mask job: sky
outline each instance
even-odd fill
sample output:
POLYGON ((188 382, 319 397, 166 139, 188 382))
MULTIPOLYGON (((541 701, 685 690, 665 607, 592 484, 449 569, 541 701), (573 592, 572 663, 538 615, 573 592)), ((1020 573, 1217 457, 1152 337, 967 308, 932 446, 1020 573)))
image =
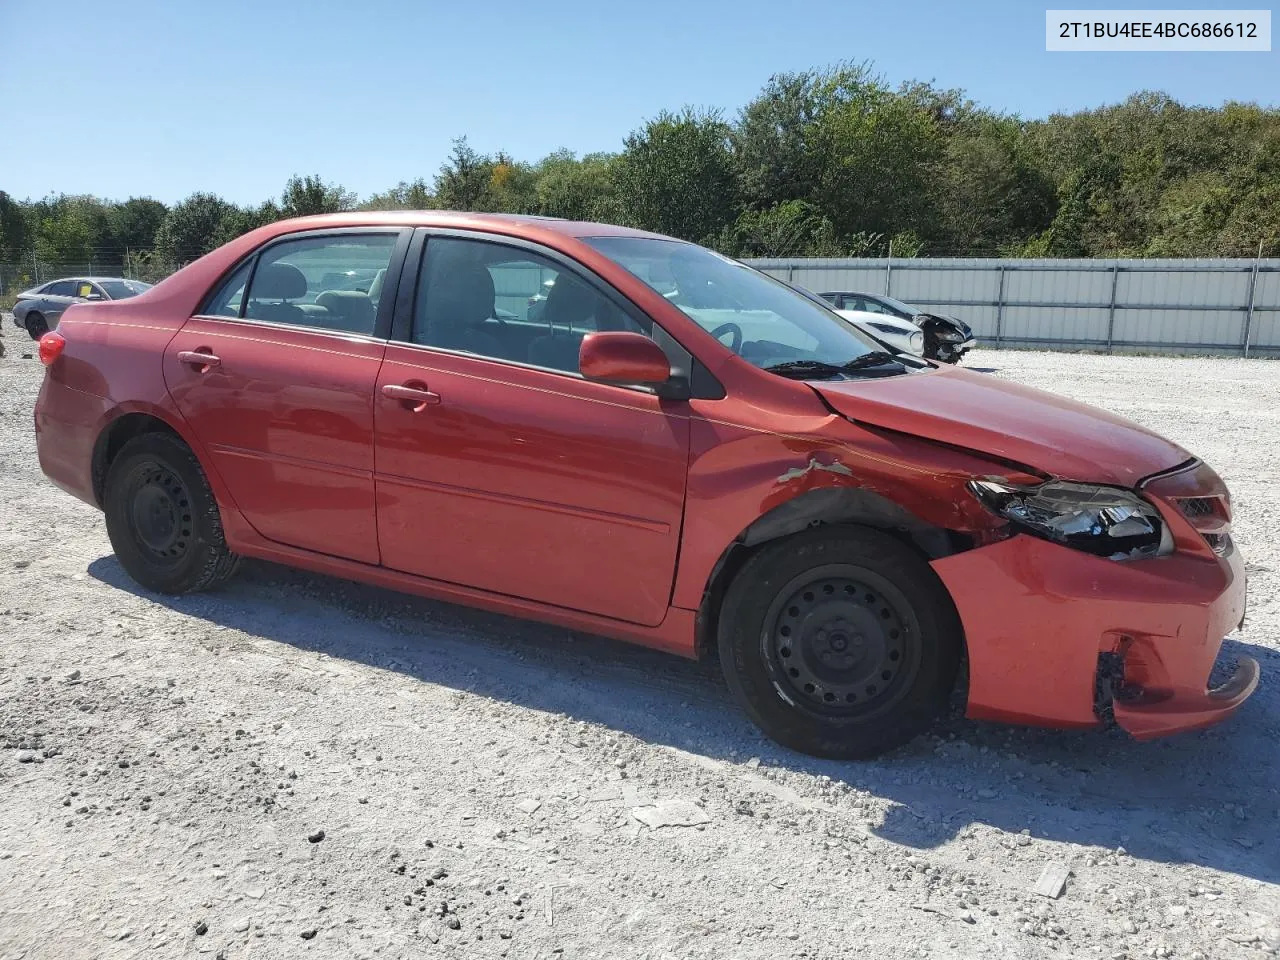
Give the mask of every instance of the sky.
POLYGON ((278 197, 289 175, 313 173, 366 197, 404 180, 433 177, 459 135, 483 154, 501 149, 521 160, 535 160, 556 149, 617 151, 626 134, 660 111, 689 105, 722 109, 732 117, 773 74, 868 60, 892 84, 914 79, 962 89, 983 106, 1032 118, 1117 102, 1139 89, 1161 90, 1186 103, 1217 105, 1232 99, 1276 106, 1280 95, 1280 50, 1267 53, 1046 53, 1043 5, 1025 0, 801 3, 754 0, 473 0, 468 3, 402 0, 0 0, 0 132, 0 188, 19 198, 85 192, 112 199, 149 195, 170 204, 196 191, 211 191, 243 205, 278 197))

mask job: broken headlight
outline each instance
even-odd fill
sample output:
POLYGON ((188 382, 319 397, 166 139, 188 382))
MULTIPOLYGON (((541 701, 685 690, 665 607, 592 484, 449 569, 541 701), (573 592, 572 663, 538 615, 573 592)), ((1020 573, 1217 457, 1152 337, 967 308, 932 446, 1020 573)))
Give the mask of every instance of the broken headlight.
POLYGON ((968 487, 987 508, 1010 521, 1022 531, 1099 556, 1120 560, 1160 556, 1173 552, 1173 539, 1155 507, 1129 490, 1113 487, 1053 481, 1032 487, 1023 487, 994 480, 971 480, 968 487))

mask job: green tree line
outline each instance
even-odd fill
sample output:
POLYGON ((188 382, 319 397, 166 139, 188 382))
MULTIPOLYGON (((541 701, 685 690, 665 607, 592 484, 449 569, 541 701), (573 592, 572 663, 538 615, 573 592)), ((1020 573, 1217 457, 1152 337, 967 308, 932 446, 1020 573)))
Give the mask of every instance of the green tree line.
POLYGON ((255 227, 284 217, 356 209, 449 209, 533 214, 620 223, 696 241, 735 256, 877 256, 943 255, 1200 257, 1280 254, 1280 111, 1237 102, 1214 108, 1184 105, 1160 93, 1138 93, 1119 104, 1031 121, 980 106, 960 92, 915 82, 892 88, 865 65, 844 64, 825 70, 777 75, 734 116, 691 108, 658 114, 628 135, 617 152, 577 155, 564 149, 534 162, 476 151, 461 137, 436 175, 405 181, 365 200, 316 176, 293 176, 278 199, 245 208, 208 193, 196 193, 171 207, 146 197, 114 202, 83 195, 18 201, 0 190, 0 261, 82 262, 112 260, 139 269, 184 263, 255 227))

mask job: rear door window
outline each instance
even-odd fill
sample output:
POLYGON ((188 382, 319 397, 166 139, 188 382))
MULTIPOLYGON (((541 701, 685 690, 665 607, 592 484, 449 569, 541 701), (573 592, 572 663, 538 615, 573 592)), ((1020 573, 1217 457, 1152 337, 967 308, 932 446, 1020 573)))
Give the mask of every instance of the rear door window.
POLYGON ((52 283, 43 293, 48 296, 73 297, 77 296, 77 282, 72 280, 65 280, 52 283))
POLYGON ((240 266, 226 279, 200 311, 201 315, 238 318, 242 315, 244 295, 253 264, 252 258, 240 266))
MULTIPOLYGON (((399 234, 394 231, 386 233, 358 233, 309 237, 275 243, 260 253, 250 281, 242 312, 244 319, 373 335, 378 308, 375 280, 388 268, 399 234)), ((222 309, 239 312, 233 277, 228 279, 222 309)))

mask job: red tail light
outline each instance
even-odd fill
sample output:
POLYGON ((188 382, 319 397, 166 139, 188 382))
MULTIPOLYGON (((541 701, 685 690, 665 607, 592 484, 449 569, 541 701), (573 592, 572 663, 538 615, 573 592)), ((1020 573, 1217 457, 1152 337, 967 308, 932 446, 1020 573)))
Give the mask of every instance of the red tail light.
POLYGON ((46 366, 50 366, 61 356, 66 344, 65 338, 56 332, 47 332, 39 339, 38 352, 40 361, 46 366))

